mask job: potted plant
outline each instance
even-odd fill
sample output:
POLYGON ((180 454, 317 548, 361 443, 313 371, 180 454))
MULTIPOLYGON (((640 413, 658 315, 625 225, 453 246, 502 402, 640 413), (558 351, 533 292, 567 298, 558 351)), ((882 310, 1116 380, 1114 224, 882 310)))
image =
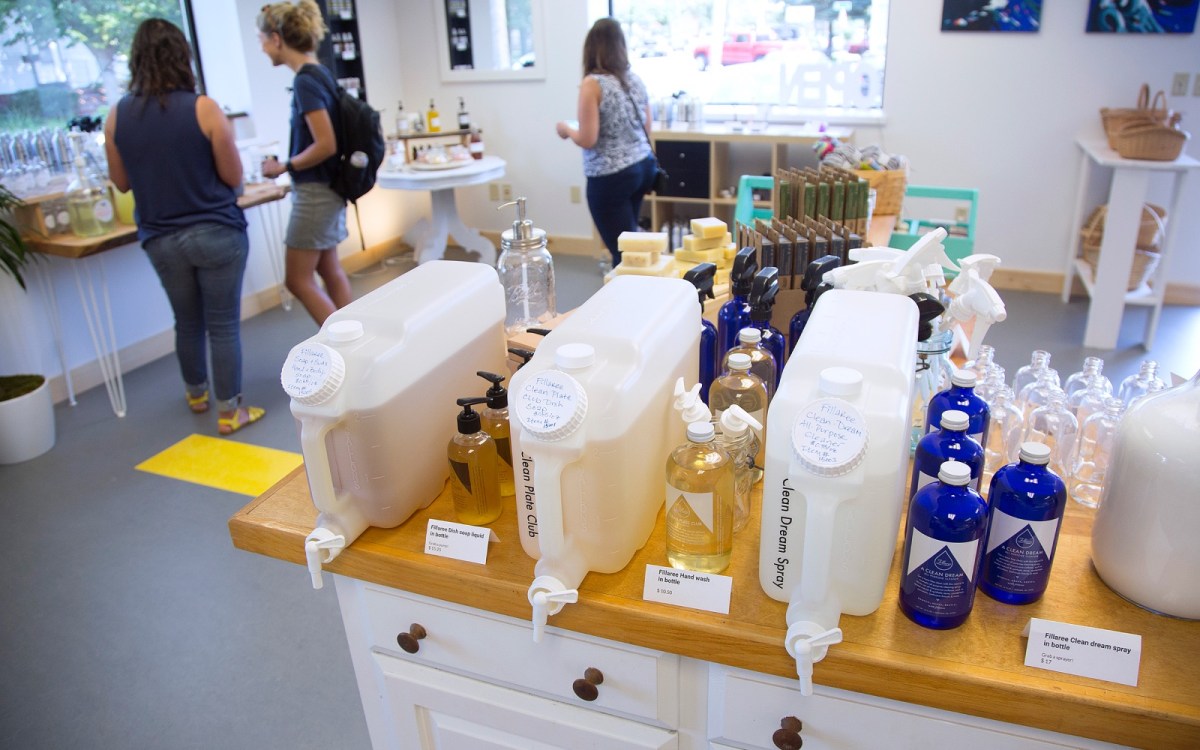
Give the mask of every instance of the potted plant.
MULTIPOLYGON (((14 375, 0 375, 0 464, 11 464, 35 458, 51 449, 55 441, 53 404, 47 379, 43 375, 18 374, 14 375)), ((0 184, 0 267, 24 290, 26 284, 21 270, 33 261, 34 257, 22 238, 13 218, 12 209, 21 203, 20 199, 0 184)))

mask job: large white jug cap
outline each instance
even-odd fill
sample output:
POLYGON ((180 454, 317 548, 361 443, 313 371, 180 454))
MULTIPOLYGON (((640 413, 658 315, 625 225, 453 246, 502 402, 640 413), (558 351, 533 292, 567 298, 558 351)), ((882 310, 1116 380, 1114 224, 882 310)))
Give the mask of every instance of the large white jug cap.
POLYGON ((514 400, 510 391, 510 402, 521 425, 531 434, 545 441, 551 442, 563 439, 574 433, 582 423, 587 411, 587 393, 575 378, 559 370, 547 370, 531 376, 520 388, 514 400))
POLYGON ((834 477, 843 475, 853 470, 865 456, 868 440, 867 422, 863 414, 852 404, 840 398, 821 398, 811 402, 797 413, 792 430, 792 446, 795 457, 802 467, 817 476, 834 477))
POLYGON ((595 362, 595 349, 591 344, 575 343, 561 345, 555 351, 555 363, 557 367, 567 370, 576 370, 590 367, 595 362))
POLYGON ((325 344, 306 342, 296 346, 290 351, 281 373, 281 384, 286 393, 296 402, 310 406, 320 405, 334 396, 342 384, 345 376, 345 363, 341 354, 325 344))
POLYGON ((823 369, 819 374, 819 387, 821 392, 829 395, 847 398, 852 398, 858 395, 862 388, 863 376, 861 372, 852 368, 837 366, 823 369))
POLYGON ((326 333, 331 341, 337 343, 344 343, 356 340, 364 335, 364 329, 362 323, 356 320, 342 320, 330 324, 326 329, 326 333))

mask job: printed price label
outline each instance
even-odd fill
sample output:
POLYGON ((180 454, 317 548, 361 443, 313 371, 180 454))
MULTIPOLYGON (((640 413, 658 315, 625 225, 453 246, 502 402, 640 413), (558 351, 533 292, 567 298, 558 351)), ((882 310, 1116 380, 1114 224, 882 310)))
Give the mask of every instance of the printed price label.
POLYGON ((1136 686, 1140 666, 1141 636, 1134 634, 1032 618, 1021 635, 1029 637, 1024 665, 1048 670, 1136 686))
POLYGON ((424 553, 480 564, 486 564, 489 541, 499 541, 494 531, 484 527, 472 526, 429 518, 424 553))
POLYGON ((699 573, 660 566, 646 565, 643 595, 644 600, 724 614, 729 614, 732 583, 732 577, 708 573, 699 573))

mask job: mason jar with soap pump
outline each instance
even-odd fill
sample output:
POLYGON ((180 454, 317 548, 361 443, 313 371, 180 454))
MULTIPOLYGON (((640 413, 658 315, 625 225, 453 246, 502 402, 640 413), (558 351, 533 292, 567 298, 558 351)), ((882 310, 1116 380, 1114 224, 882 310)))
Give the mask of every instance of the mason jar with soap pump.
POLYGON ((517 219, 510 228, 501 234, 501 254, 497 262, 497 270, 504 290, 506 311, 505 332, 510 336, 523 332, 529 328, 542 326, 557 315, 556 306, 553 260, 548 250, 545 231, 534 227, 525 214, 526 197, 519 197, 515 201, 503 204, 496 210, 517 205, 517 219))

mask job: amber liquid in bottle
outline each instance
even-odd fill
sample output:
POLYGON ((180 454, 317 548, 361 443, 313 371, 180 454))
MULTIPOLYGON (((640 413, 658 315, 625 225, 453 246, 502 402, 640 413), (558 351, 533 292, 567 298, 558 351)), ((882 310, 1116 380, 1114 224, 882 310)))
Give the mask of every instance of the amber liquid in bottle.
POLYGON ((732 549, 734 510, 734 481, 732 461, 727 453, 717 447, 711 437, 705 442, 695 442, 689 432, 689 442, 674 450, 666 463, 667 494, 666 509, 666 548, 668 560, 672 567, 691 571, 719 573, 729 565, 732 549), (711 513, 711 524, 706 521, 711 513))
POLYGON ((469 525, 482 525, 497 520, 502 510, 502 505, 497 470, 496 444, 484 431, 468 434, 456 434, 447 447, 450 466, 450 481, 455 512, 458 522, 469 525))
POLYGON ((515 487, 513 461, 511 449, 511 441, 509 415, 509 408, 499 409, 488 408, 483 411, 481 415, 483 429, 494 440, 497 457, 497 471, 501 498, 508 499, 515 496, 515 487))

